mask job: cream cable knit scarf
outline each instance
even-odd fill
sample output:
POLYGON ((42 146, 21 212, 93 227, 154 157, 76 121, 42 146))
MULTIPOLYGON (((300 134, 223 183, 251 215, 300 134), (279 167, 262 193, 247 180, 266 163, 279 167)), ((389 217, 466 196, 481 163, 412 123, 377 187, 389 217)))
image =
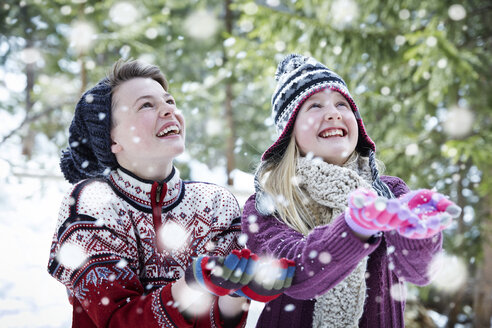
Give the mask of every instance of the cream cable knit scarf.
MULTIPOLYGON (((302 157, 298 159, 297 175, 300 187, 311 198, 306 206, 309 212, 316 217, 317 226, 329 223, 335 218, 345 211, 347 204, 347 197, 350 192, 361 187, 370 189, 372 181, 368 158, 362 157, 355 152, 342 167, 330 164, 318 159, 309 159, 302 157)), ((362 315, 366 293, 365 272, 368 258, 364 258, 348 276, 333 288, 323 295, 316 298, 313 316, 313 327, 328 327, 332 328, 341 327, 358 327, 358 323, 362 315)))

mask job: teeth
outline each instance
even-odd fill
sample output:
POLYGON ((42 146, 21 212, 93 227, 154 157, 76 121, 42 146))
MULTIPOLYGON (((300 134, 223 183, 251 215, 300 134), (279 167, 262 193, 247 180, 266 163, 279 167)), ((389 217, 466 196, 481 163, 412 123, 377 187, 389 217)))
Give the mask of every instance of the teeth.
POLYGON ((330 129, 332 130, 328 130, 322 133, 321 134, 320 136, 324 138, 332 136, 343 136, 343 130, 339 129, 330 129))
POLYGON ((173 125, 166 128, 156 135, 159 137, 164 136, 170 134, 178 134, 180 132, 179 128, 175 125, 173 125))

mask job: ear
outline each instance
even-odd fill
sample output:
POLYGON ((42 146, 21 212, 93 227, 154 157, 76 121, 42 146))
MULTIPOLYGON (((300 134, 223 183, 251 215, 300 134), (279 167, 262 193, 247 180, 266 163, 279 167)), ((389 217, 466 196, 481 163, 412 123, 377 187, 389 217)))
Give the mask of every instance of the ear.
POLYGON ((113 154, 116 154, 122 151, 123 149, 123 147, 117 142, 113 140, 111 142, 111 150, 113 154))

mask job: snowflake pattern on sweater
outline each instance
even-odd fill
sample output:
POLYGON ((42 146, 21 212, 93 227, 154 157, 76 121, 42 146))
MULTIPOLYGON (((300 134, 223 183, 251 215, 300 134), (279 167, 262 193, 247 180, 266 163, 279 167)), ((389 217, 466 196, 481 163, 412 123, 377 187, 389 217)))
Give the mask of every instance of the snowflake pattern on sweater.
MULTIPOLYGON (((202 254, 223 256, 239 246, 237 239, 240 232, 240 208, 234 196, 223 187, 207 183, 184 181, 180 179, 178 170, 174 168, 169 177, 160 183, 141 179, 121 168, 111 172, 107 179, 89 179, 76 184, 64 198, 52 244, 48 269, 50 274, 66 286, 74 304, 74 321, 85 315, 96 327, 114 325, 120 327, 139 325, 147 327, 190 327, 199 323, 186 321, 174 306, 170 289, 172 283, 184 275, 184 271, 195 256, 202 254), (157 187, 165 193, 159 206, 160 228, 155 229, 155 203, 151 198, 157 187)), ((210 322, 213 318, 213 310, 210 317, 202 320, 210 322)))

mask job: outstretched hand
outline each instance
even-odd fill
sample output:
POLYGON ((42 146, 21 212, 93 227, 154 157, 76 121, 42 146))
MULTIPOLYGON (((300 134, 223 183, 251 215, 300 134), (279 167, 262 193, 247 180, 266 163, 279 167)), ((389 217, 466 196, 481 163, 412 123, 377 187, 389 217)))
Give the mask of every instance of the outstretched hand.
POLYGON ((425 189, 420 189, 404 195, 400 198, 401 203, 406 204, 413 215, 399 225, 397 231, 403 236, 413 239, 420 239, 432 236, 446 228, 451 224, 453 219, 458 217, 461 213, 461 208, 441 194, 431 190, 425 189))
POLYGON ((388 199, 378 196, 374 191, 358 189, 349 195, 348 204, 348 208, 345 215, 346 223, 356 232, 365 235, 371 235, 377 232, 395 230, 400 234, 405 237, 413 239, 421 239, 430 237, 448 227, 452 220, 460 215, 462 209, 449 200, 443 195, 434 191, 426 189, 422 189, 410 192, 397 199, 388 199))
POLYGON ((295 271, 295 262, 282 257, 280 260, 261 261, 259 264, 253 280, 247 285, 235 292, 237 295, 261 302, 268 302, 280 296, 285 290, 291 286, 292 281, 295 271))
POLYGON ((259 257, 248 249, 234 250, 227 257, 209 256, 200 256, 193 260, 192 264, 185 270, 185 279, 187 284, 192 287, 196 284, 208 292, 218 296, 221 296, 233 294, 261 302, 267 302, 277 297, 286 289, 290 287, 295 269, 295 262, 283 258, 279 260, 275 259, 266 261, 260 261, 259 257))
POLYGON ((193 260, 190 266, 185 270, 185 277, 186 283, 190 286, 198 285, 207 291, 218 296, 222 296, 230 294, 248 284, 253 278, 253 273, 255 272, 258 259, 257 255, 253 253, 248 249, 234 250, 226 257, 212 256, 206 256, 202 255, 193 260))

